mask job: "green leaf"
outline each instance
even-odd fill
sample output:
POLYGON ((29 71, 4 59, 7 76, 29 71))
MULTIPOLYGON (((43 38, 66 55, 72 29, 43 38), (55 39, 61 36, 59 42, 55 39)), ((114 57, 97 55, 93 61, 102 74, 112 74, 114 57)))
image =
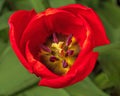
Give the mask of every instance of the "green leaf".
POLYGON ((106 33, 109 38, 111 42, 114 42, 114 33, 115 35, 114 30, 115 30, 113 26, 112 27, 112 23, 111 25, 105 17, 104 15, 100 10, 102 9, 97 9, 96 12, 97 12, 99 16, 102 21, 106 31, 106 33))
MULTIPOLYGON (((0 53, 2 53, 6 47, 8 45, 5 43, 0 39, 0 53)), ((0 54, 0 58, 1 60, 1 56, 0 54)))
POLYGON ((27 86, 29 86, 35 83, 35 82, 39 82, 38 81, 37 77, 27 72, 25 68, 23 68, 23 67, 20 63, 15 55, 11 49, 9 45, 7 48, 6 46, 6 48, 2 55, 2 58, 0 58, 0 77, 1 75, 0 84, 0 95, 4 94, 2 95, 7 96, 16 92, 26 87, 27 86))
POLYGON ((104 3, 103 2, 102 0, 75 0, 77 4, 78 3, 91 7, 89 8, 93 8, 94 10, 99 8, 100 6, 99 7, 100 3, 104 3))
POLYGON ((109 77, 112 82, 112 84, 113 82, 115 86, 119 86, 118 85, 120 86, 120 63, 119 65, 120 57, 120 51, 115 49, 116 50, 109 50, 105 52, 102 54, 101 54, 100 58, 100 62, 104 70, 109 77))
POLYGON ((114 38, 113 37, 114 41, 114 42, 119 43, 120 41, 120 28, 118 28, 112 32, 115 34, 113 34, 114 38))
POLYGON ((113 86, 110 81, 107 75, 103 72, 101 73, 94 78, 94 81, 97 86, 99 86, 100 89, 105 89, 113 87, 113 86))
MULTIPOLYGON (((38 12, 43 11, 45 9, 43 3, 42 5, 42 1, 40 0, 35 0, 37 1, 31 0, 21 0, 17 1, 15 0, 10 1, 13 3, 14 7, 12 8, 19 10, 17 9, 22 10, 22 9, 25 10, 30 10, 34 9, 38 12)), ((12 5, 11 4, 11 6, 12 6, 12 5)))
POLYGON ((49 0, 51 7, 55 7, 54 8, 67 5, 70 4, 74 4, 75 2, 75 0, 61 0, 63 1, 59 0, 49 0))
POLYGON ((9 33, 8 28, 5 29, 1 30, 0 33, 0 39, 5 43, 9 42, 8 41, 8 31, 9 33))
POLYGON ((105 93, 101 90, 88 78, 85 79, 85 80, 81 82, 66 88, 65 87, 66 92, 67 90, 70 95, 71 96, 109 96, 109 95, 105 93))
POLYGON ((1 63, 4 58, 4 55, 5 57, 9 49, 9 47, 7 47, 8 45, 9 44, 5 43, 1 40, 0 44, 3 46, 0 48, 1 53, 0 56, 0 65, 1 63))
POLYGON ((108 45, 98 47, 93 50, 95 51, 97 51, 101 54, 99 55, 104 54, 105 51, 110 50, 119 50, 120 48, 120 42, 118 43, 112 43, 108 45))
MULTIPOLYGON (((120 28, 115 28, 109 21, 106 17, 107 16, 103 16, 105 15, 101 12, 103 11, 99 11, 102 9, 98 10, 97 11, 97 12, 99 15, 105 27, 107 34, 108 38, 110 39, 111 43, 115 43, 120 42, 120 33, 119 35, 120 31, 120 28)), ((114 21, 117 23, 118 20, 114 21)), ((113 21, 115 18, 114 16, 113 21)), ((118 23, 117 27, 119 25, 120 26, 118 23)), ((116 12, 116 14, 117 14, 117 13, 116 12)), ((111 17, 111 19, 112 19, 112 18, 111 17)))
POLYGON ((2 9, 5 2, 5 0, 0 0, 0 13, 2 9))
POLYGON ((43 4, 41 0, 29 0, 31 3, 34 9, 38 12, 43 11, 45 9, 43 4))
POLYGON ((11 1, 10 6, 13 8, 11 9, 20 10, 32 10, 33 8, 33 7, 30 1, 28 0, 11 0, 10 3, 11 1))
POLYGON ((0 23, 1 21, 0 26, 0 39, 6 42, 8 41, 8 20, 10 16, 13 12, 9 11, 6 12, 0 16, 0 23))
POLYGON ((75 0, 77 4, 78 3, 83 4, 84 6, 88 6, 91 7, 88 5, 92 4, 92 2, 88 0, 75 0))
POLYGON ((13 12, 9 11, 5 13, 1 16, 0 17, 0 23, 1 21, 0 26, 0 30, 2 30, 8 28, 8 20, 10 16, 13 12))
MULTIPOLYGON (((120 63, 119 65, 120 61, 120 43, 114 43, 116 44, 112 44, 110 45, 105 47, 101 47, 97 49, 100 53, 99 60, 100 63, 104 71, 107 75, 109 79, 114 86, 117 90, 120 90, 120 63)), ((119 94, 120 95, 119 91, 117 91, 119 94)))
POLYGON ((11 0, 12 4, 11 2, 12 5, 9 6, 14 6, 12 7, 16 10, 30 10, 34 9, 38 12, 43 11, 45 9, 43 3, 42 5, 42 1, 40 0, 35 0, 37 1, 31 0, 21 0, 17 1, 15 0, 11 0))
POLYGON ((54 89, 45 87, 37 86, 33 88, 32 88, 29 90, 20 94, 20 95, 17 96, 21 96, 23 95, 28 96, 49 96, 47 95, 52 96, 72 96, 68 94, 70 93, 68 93, 63 89, 54 89))
POLYGON ((101 12, 105 17, 108 22, 115 28, 119 28, 120 24, 120 10, 119 12, 120 8, 111 2, 107 2, 104 7, 100 8, 99 11, 101 11, 101 12))

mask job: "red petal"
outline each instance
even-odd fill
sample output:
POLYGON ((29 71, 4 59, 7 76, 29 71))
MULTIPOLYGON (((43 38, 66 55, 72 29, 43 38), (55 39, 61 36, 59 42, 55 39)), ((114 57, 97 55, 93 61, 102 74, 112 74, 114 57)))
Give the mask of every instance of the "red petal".
POLYGON ((23 32, 25 29, 27 25, 33 16, 36 14, 35 11, 21 11, 23 10, 15 12, 12 16, 11 16, 9 20, 10 30, 9 34, 10 36, 10 42, 12 46, 12 47, 14 50, 16 54, 24 66, 31 72, 32 72, 32 70, 30 66, 28 65, 26 59, 25 61, 24 53, 20 52, 22 51, 19 46, 19 41, 20 43, 21 36, 23 33, 23 32))
POLYGON ((81 74, 81 76, 78 81, 81 80, 83 80, 85 78, 91 73, 95 66, 97 58, 98 58, 98 52, 92 52, 90 55, 90 57, 88 61, 89 62, 83 62, 85 63, 81 66, 79 66, 78 71, 79 69, 78 75, 81 74), (82 69, 83 67, 83 71, 82 69), (86 64, 87 63, 89 64, 86 64), (86 67, 86 68, 85 69, 85 67, 86 67))
MULTIPOLYGON (((49 25, 53 31, 56 32, 61 33, 66 35, 78 33, 79 31, 79 34, 82 26, 83 26, 81 20, 75 17, 75 16, 68 12, 61 10, 57 10, 56 13, 52 14, 46 16, 46 18, 49 23, 48 27, 49 25)), ((53 9, 51 10, 55 10, 57 9, 53 9)))
POLYGON ((39 47, 40 49, 40 44, 44 43, 49 35, 51 34, 45 23, 45 17, 43 13, 39 13, 41 14, 37 14, 31 21, 28 25, 22 36, 20 43, 20 47, 23 49, 25 46, 27 41, 29 40, 30 42, 30 48, 33 55, 35 53, 38 52, 39 47))
POLYGON ((59 8, 65 10, 74 14, 74 15, 80 17, 81 15, 86 22, 87 22, 91 29, 91 32, 93 32, 94 38, 94 43, 95 41, 94 47, 97 46, 104 45, 105 44, 109 44, 110 43, 105 33, 105 30, 102 23, 101 22, 100 18, 98 16, 92 9, 79 4, 74 4, 66 6, 59 8))
MULTIPOLYGON (((47 23, 46 21, 48 28, 49 28, 54 32, 60 33, 66 35, 73 34, 76 38, 77 40, 80 44, 81 46, 84 41, 86 37, 86 27, 84 27, 83 23, 81 19, 82 18, 78 18, 74 15, 69 12, 63 10, 55 9, 50 9, 49 8, 50 14, 45 13, 47 14, 46 17, 47 23)), ((48 10, 47 12, 49 13, 48 10)))
POLYGON ((49 70, 48 69, 47 67, 43 65, 40 61, 37 61, 31 53, 29 47, 29 42, 27 42, 26 47, 26 57, 28 61, 28 65, 29 63, 30 65, 33 69, 33 71, 38 77, 45 78, 54 78, 59 77, 53 73, 49 70))
POLYGON ((39 85, 51 87, 56 88, 60 88, 65 87, 69 85, 73 84, 84 79, 84 78, 90 74, 94 67, 96 60, 98 56, 98 53, 95 53, 91 52, 86 56, 84 57, 86 58, 83 58, 82 62, 79 63, 80 66, 78 68, 76 67, 77 68, 73 70, 75 71, 72 71, 66 75, 64 76, 58 77, 60 78, 52 79, 42 79, 39 83, 39 85))
POLYGON ((14 29, 14 33, 15 37, 14 37, 16 41, 17 44, 21 43, 20 42, 21 37, 26 27, 30 21, 36 14, 34 10, 30 11, 27 11, 22 10, 15 12, 9 19, 9 24, 11 28, 11 23, 13 25, 14 29))
POLYGON ((90 52, 85 56, 84 56, 79 59, 78 60, 78 61, 74 62, 78 64, 76 64, 74 64, 73 68, 71 68, 68 74, 72 74, 76 73, 77 70, 77 74, 76 74, 78 77, 74 79, 77 79, 72 82, 74 83, 82 80, 89 75, 92 71, 95 65, 98 55, 98 53, 96 52, 90 52), (77 69, 74 69, 74 67, 77 67, 77 69), (80 66, 75 66, 75 65, 79 64, 78 65, 80 66))

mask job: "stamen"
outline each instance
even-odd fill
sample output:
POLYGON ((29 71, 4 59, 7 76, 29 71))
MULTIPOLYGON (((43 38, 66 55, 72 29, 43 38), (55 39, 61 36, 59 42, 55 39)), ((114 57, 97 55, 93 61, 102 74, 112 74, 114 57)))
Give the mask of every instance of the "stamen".
POLYGON ((69 71, 75 60, 78 55, 79 51, 79 46, 76 42, 76 41, 75 37, 71 34, 67 36, 67 37, 63 35, 59 36, 59 37, 58 39, 57 33, 53 32, 52 34, 52 38, 53 38, 51 41, 51 35, 48 39, 45 44, 41 44, 40 47, 41 48, 40 53, 40 59, 43 64, 45 64, 46 67, 53 72, 58 75, 64 76, 62 75, 64 75, 69 71))
POLYGON ((64 68, 67 68, 68 67, 68 63, 64 60, 62 62, 64 68))
POLYGON ((57 43, 59 42, 57 37, 55 33, 53 33, 53 40, 56 44, 57 43))
POLYGON ((57 57, 53 56, 51 56, 50 59, 51 62, 56 62, 54 61, 59 60, 57 57))
POLYGON ((73 55, 74 51, 75 50, 68 50, 66 54, 66 56, 70 56, 73 55))
POLYGON ((51 53, 51 49, 48 47, 42 44, 41 45, 40 47, 45 51, 51 53))
POLYGON ((70 34, 67 38, 66 42, 66 46, 69 46, 70 45, 72 41, 72 36, 74 35, 70 34))

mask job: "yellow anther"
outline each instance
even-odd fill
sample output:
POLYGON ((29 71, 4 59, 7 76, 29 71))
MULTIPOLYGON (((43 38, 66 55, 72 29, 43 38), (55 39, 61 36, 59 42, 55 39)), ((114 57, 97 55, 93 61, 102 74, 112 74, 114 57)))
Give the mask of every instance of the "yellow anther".
POLYGON ((52 43, 51 47, 52 47, 58 50, 59 53, 61 53, 62 49, 62 44, 63 46, 64 42, 60 42, 58 43, 52 43))

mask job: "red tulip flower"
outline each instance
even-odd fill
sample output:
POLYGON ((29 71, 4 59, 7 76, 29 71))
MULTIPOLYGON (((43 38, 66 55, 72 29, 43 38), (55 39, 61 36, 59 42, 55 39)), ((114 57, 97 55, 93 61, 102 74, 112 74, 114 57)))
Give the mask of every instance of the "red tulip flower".
POLYGON ((39 85, 51 87, 56 88, 60 88, 68 86, 82 80, 90 74, 94 67, 98 56, 98 52, 93 52, 93 48, 97 47, 102 45, 109 44, 109 41, 107 37, 103 26, 98 16, 92 9, 82 5, 78 4, 70 4, 72 5, 65 6, 58 8, 49 8, 43 12, 37 14, 34 10, 30 11, 21 10, 16 12, 11 16, 9 20, 10 30, 9 37, 10 35, 10 42, 14 51, 21 62, 26 69, 31 73, 32 73, 41 78, 39 85))

